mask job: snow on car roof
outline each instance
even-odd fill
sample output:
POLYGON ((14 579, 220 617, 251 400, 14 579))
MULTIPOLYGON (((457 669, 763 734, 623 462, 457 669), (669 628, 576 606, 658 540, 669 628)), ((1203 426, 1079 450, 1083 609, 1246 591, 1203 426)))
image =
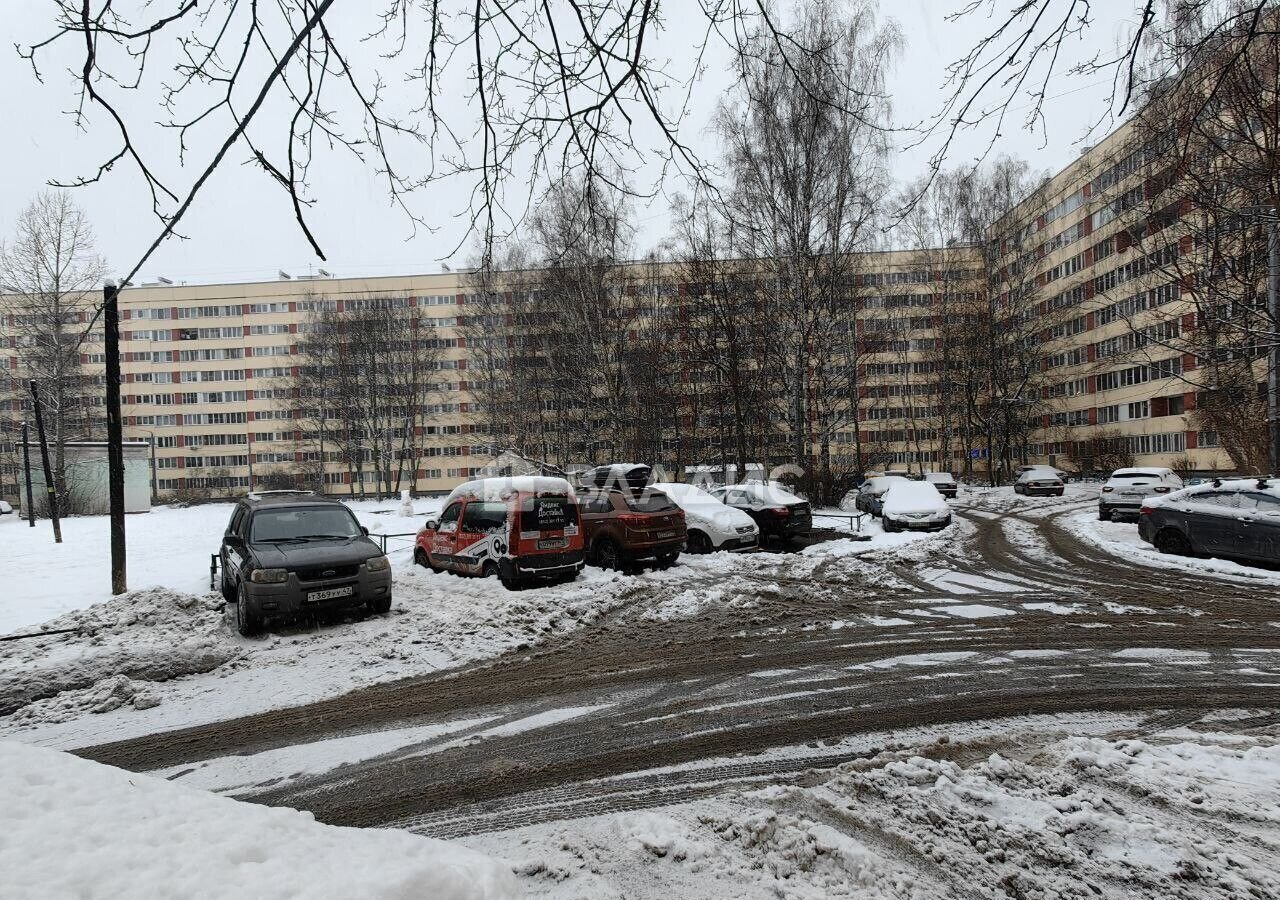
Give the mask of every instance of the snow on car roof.
POLYGON ((1168 468, 1158 467, 1127 467, 1114 470, 1111 474, 1111 477, 1130 475, 1161 475, 1170 474, 1172 470, 1168 468))
POLYGON ((1262 479, 1255 477, 1245 478, 1221 479, 1207 482, 1177 491, 1164 496, 1162 500, 1167 501, 1211 491, 1246 491, 1254 493, 1263 493, 1271 496, 1280 497, 1280 479, 1262 479))
POLYGON ((697 485, 673 482, 653 482, 649 487, 669 496, 687 502, 697 502, 722 505, 719 501, 697 485))
POLYGON ((900 482, 895 481, 886 492, 884 500, 884 510, 895 513, 930 511, 945 507, 945 501, 932 483, 924 481, 905 480, 900 482))
POLYGON ((776 482, 747 481, 728 486, 730 490, 737 489, 742 490, 756 497, 767 501, 787 504, 805 502, 804 500, 789 491, 776 482))
POLYGON ((537 496, 549 495, 574 497, 573 488, 567 480, 557 477, 528 475, 524 476, 496 477, 479 479, 462 483, 453 489, 444 502, 444 507, 459 499, 478 499, 495 500, 504 499, 511 492, 531 493, 537 496))

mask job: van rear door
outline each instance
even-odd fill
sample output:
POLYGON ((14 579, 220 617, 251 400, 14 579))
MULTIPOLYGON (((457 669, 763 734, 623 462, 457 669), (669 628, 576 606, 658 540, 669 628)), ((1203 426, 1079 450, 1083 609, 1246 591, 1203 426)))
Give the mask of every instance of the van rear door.
POLYGON ((577 506, 569 497, 562 495, 545 496, 527 496, 521 499, 519 529, 519 549, 520 553, 558 552, 581 547, 577 506))

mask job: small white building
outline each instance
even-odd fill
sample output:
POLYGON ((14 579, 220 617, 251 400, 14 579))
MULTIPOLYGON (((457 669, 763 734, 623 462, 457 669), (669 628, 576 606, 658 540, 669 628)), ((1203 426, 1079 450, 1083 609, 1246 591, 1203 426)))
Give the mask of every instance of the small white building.
MULTIPOLYGON (((68 494, 74 498, 71 512, 79 514, 107 514, 109 510, 108 456, 106 441, 76 441, 65 444, 65 457, 68 494)), ((146 441, 126 441, 123 445, 125 502, 125 513, 149 512, 151 507, 151 446, 146 441)), ((39 443, 31 442, 26 447, 30 460, 33 505, 37 516, 47 516, 47 495, 39 443)), ((24 515, 26 500, 24 476, 19 472, 19 492, 24 515)), ((19 458, 24 446, 18 443, 19 458)), ((51 465, 54 451, 49 447, 51 465)))

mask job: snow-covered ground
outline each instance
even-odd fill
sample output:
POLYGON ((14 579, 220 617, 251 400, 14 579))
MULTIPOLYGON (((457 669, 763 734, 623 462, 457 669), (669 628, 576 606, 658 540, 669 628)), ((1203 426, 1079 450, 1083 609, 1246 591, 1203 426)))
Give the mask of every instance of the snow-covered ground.
MULTIPOLYGON (((54 544, 50 522, 38 519, 33 529, 15 515, 0 519, 0 542, 4 547, 6 589, 0 597, 0 634, 23 630, 73 610, 110 599, 110 572, 109 519, 105 516, 72 517, 62 520, 63 544, 54 544)), ((158 586, 193 595, 208 592, 210 555, 216 553, 233 507, 230 503, 219 503, 187 507, 166 506, 126 517, 128 582, 132 590, 158 586)), ((394 534, 417 531, 428 515, 439 512, 439 499, 415 500, 413 517, 401 517, 398 501, 355 501, 349 504, 363 525, 376 534, 394 534)), ((392 539, 387 549, 400 551, 397 560, 410 556, 411 539, 392 539)))
MULTIPOLYGON (((1229 713, 1221 724, 1143 733, 1133 717, 1084 715, 1004 720, 858 737, 821 749, 822 753, 847 752, 851 762, 762 787, 752 786, 687 804, 552 823, 463 839, 470 846, 508 859, 530 895, 558 898, 779 897, 936 898, 1224 898, 1280 896, 1280 740, 1274 727, 1236 730, 1229 713)), ((771 750, 763 759, 817 754, 812 748, 771 750)), ((722 760, 697 763, 711 772, 722 760)))
MULTIPOLYGON (((241 639, 208 583, 209 554, 215 552, 231 508, 224 504, 186 508, 165 507, 129 519, 131 592, 112 599, 107 588, 108 534, 105 517, 68 520, 65 544, 55 545, 39 527, 4 526, 19 555, 18 590, 4 594, 5 621, 25 623, 22 629, 72 632, 0 643, 0 729, 52 747, 73 747, 307 703, 383 681, 424 674, 516 649, 581 628, 655 590, 669 597, 646 615, 667 620, 695 616, 718 601, 758 587, 751 575, 785 568, 797 578, 820 566, 858 568, 860 556, 878 552, 896 559, 959 533, 959 529, 929 535, 883 534, 874 522, 864 527, 872 541, 835 540, 794 555, 777 553, 685 555, 674 569, 626 576, 590 567, 572 584, 510 592, 497 581, 432 573, 412 563, 412 537, 389 540, 394 574, 394 602, 391 614, 333 625, 277 628, 264 639, 241 639), (65 611, 51 620, 41 618, 49 608, 65 611), (69 565, 63 561, 73 546, 79 557, 69 565)), ((418 500, 412 518, 399 515, 399 501, 353 503, 357 516, 376 536, 414 532, 439 506, 439 500, 418 500)))
POLYGON ((523 895, 508 866, 458 845, 393 830, 340 828, 317 823, 309 813, 248 804, 21 743, 0 740, 0 896, 26 900, 46 898, 191 898, 237 900, 349 900, 357 897, 366 900, 503 900, 523 895))

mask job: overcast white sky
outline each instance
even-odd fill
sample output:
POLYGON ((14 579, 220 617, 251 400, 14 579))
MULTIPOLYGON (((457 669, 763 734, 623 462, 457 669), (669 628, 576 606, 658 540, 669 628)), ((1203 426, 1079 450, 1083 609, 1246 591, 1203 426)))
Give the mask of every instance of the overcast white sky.
MULTIPOLYGON (((310 215, 330 263, 319 263, 295 225, 284 195, 268 183, 259 169, 242 165, 243 149, 218 174, 184 221, 185 241, 169 241, 140 273, 145 280, 157 275, 194 282, 272 278, 280 268, 299 275, 321 265, 336 275, 435 272, 466 230, 453 214, 463 205, 469 184, 446 185, 415 199, 415 211, 439 227, 435 234, 420 232, 410 240, 411 227, 403 215, 388 207, 386 192, 371 169, 336 161, 320 170, 312 194, 320 201, 310 215)), ((0 46, 0 102, 6 138, 0 145, 0 237, 11 235, 16 214, 51 179, 65 179, 91 171, 107 146, 108 131, 78 133, 64 114, 76 99, 66 73, 53 67, 39 85, 11 45, 41 39, 49 30, 49 6, 29 0, 0 0, 6 32, 0 46)), ((936 111, 942 99, 946 65, 974 43, 988 24, 985 11, 952 24, 944 18, 961 0, 881 0, 881 15, 896 19, 907 42, 890 81, 898 123, 920 122, 936 111)), ((1012 123, 998 144, 999 151, 1026 158, 1036 170, 1057 171, 1078 153, 1081 140, 1109 103, 1109 82, 1064 79, 1052 89, 1047 135, 1029 133, 1012 123)), ((137 179, 122 167, 101 183, 75 191, 97 230, 99 248, 115 271, 128 271, 159 231, 137 179)), ((704 126, 728 83, 724 53, 710 57, 710 67, 694 91, 695 105, 683 136, 708 155, 715 153, 704 126)), ((667 195, 683 188, 672 181, 652 201, 638 205, 640 252, 658 243, 668 233, 667 195)), ((659 48, 672 57, 674 71, 688 68, 679 53, 698 16, 691 0, 688 14, 676 3, 667 4, 667 29, 659 48)), ((1079 56, 1114 46, 1120 15, 1132 9, 1128 2, 1105 5, 1079 56)), ((935 145, 894 153, 894 176, 905 182, 921 174, 935 145)), ((990 132, 969 132, 954 147, 952 160, 966 162, 988 144, 990 132)), ((191 160, 203 162, 213 148, 195 146, 191 160)), ((466 264, 466 249, 448 259, 456 266, 466 264)), ((994 0, 1001 11, 1015 0, 994 0)))

